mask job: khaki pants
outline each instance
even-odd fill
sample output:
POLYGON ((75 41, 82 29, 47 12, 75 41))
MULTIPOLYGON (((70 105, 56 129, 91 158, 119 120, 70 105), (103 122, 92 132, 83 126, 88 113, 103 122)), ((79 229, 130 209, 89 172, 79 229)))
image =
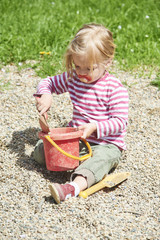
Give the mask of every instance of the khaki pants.
MULTIPOLYGON (((93 156, 81 163, 75 170, 71 175, 71 181, 73 181, 76 176, 76 175, 80 175, 86 178, 89 187, 94 184, 98 182, 103 178, 105 174, 108 174, 111 169, 116 167, 118 164, 122 153, 120 149, 114 145, 113 144, 99 145, 90 143, 92 149, 93 155, 93 156)), ((45 158, 44 154, 43 141, 39 140, 36 145, 33 156, 35 160, 39 163, 43 165, 45 165, 45 158)), ((80 156, 85 154, 87 153, 87 149, 84 143, 80 141, 80 156)))
MULTIPOLYGON (((94 184, 98 182, 103 178, 105 174, 108 174, 111 169, 116 167, 118 165, 120 157, 121 157, 121 152, 118 147, 112 144, 100 145, 90 143, 92 149, 93 155, 93 156, 83 162, 80 166, 75 169, 71 176, 71 180, 73 180, 76 175, 81 175, 86 178, 89 187, 94 184)), ((83 142, 81 142, 80 145, 80 155, 82 155, 86 153, 86 147, 85 147, 83 142)))

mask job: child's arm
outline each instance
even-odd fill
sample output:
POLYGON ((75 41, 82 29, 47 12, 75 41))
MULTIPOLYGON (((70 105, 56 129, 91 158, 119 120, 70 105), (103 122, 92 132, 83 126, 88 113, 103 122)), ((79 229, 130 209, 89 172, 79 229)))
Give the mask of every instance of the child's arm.
POLYGON ((59 94, 63 93, 68 91, 68 87, 67 80, 68 76, 67 73, 64 72, 63 74, 52 77, 48 77, 48 78, 42 80, 39 84, 37 88, 37 93, 33 95, 36 97, 36 107, 39 112, 41 115, 48 111, 51 106, 52 102, 52 93, 59 94))
POLYGON ((96 121, 79 126, 78 129, 84 130, 82 138, 87 138, 94 132, 96 132, 97 138, 102 138, 108 136, 112 137, 113 136, 117 138, 121 135, 121 133, 125 131, 128 121, 128 94, 126 89, 122 87, 119 88, 115 89, 116 90, 112 92, 112 96, 110 98, 109 103, 109 105, 107 101, 108 112, 107 115, 108 116, 108 120, 100 121, 96 121))
POLYGON ((123 87, 119 87, 114 90, 111 95, 107 106, 108 106, 108 120, 97 122, 95 122, 97 126, 97 138, 101 138, 107 136, 111 136, 113 135, 118 137, 119 135, 120 134, 125 131, 126 128, 128 123, 128 107, 129 101, 128 94, 127 90, 123 87))
POLYGON ((121 133, 125 131, 128 121, 128 95, 127 91, 124 87, 115 88, 111 95, 109 101, 105 101, 107 102, 106 108, 108 108, 106 113, 108 119, 104 120, 96 121, 85 124, 82 125, 77 128, 83 130, 84 130, 82 138, 88 138, 93 132, 97 132, 96 133, 97 138, 101 138, 110 136, 112 140, 113 136, 117 138, 121 135, 121 133))

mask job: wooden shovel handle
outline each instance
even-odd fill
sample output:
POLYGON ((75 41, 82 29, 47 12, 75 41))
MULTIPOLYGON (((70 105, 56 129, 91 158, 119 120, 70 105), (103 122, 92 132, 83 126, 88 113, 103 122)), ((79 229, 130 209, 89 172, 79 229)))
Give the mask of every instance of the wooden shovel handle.
POLYGON ((105 186, 104 180, 103 180, 98 183, 89 188, 84 191, 81 191, 79 194, 80 197, 87 198, 87 197, 95 192, 96 192, 104 188, 105 186))

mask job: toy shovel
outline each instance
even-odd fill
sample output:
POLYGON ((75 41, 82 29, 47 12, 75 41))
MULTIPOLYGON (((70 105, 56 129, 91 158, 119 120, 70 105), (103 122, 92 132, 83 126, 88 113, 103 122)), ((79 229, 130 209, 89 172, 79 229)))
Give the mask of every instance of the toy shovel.
POLYGON ((46 119, 47 119, 47 113, 45 113, 45 114, 40 116, 39 119, 39 123, 41 128, 43 132, 47 133, 51 131, 50 130, 46 119))
POLYGON ((118 173, 107 175, 105 175, 105 177, 100 182, 96 184, 84 191, 81 191, 79 194, 80 197, 86 198, 90 195, 106 187, 110 188, 114 187, 122 182, 128 178, 131 174, 128 172, 121 172, 123 173, 118 173))

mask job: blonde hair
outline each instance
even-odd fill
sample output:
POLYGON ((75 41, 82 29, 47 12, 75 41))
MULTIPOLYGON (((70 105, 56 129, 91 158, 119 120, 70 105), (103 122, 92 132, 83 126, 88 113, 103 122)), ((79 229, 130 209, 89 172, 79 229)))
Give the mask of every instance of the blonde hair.
POLYGON ((81 56, 85 56, 92 69, 94 63, 95 64, 104 64, 104 66, 108 59, 113 59, 115 50, 115 45, 113 41, 112 33, 106 28, 102 25, 93 23, 89 24, 87 24, 82 27, 76 34, 74 38, 70 43, 67 49, 65 56, 65 63, 67 71, 71 76, 73 73, 73 54, 75 54, 81 56))

